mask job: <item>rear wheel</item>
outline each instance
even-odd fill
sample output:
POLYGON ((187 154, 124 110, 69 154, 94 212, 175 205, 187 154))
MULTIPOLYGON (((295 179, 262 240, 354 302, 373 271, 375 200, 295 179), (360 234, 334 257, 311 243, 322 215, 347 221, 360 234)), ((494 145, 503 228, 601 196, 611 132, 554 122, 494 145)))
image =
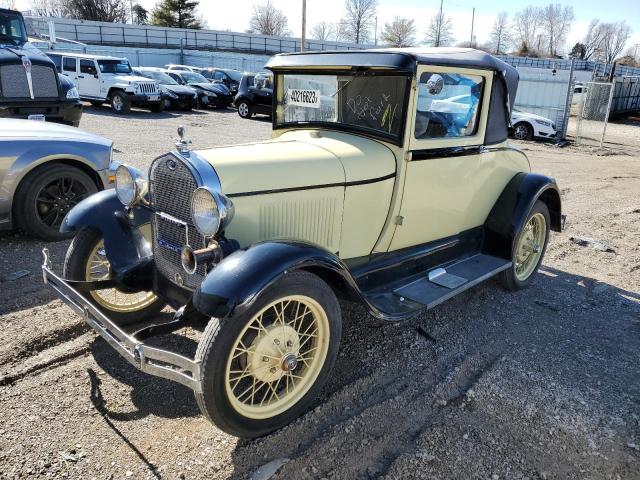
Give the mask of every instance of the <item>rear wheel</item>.
POLYGON ((502 282, 505 287, 514 291, 524 288, 530 284, 544 256, 548 242, 550 219, 548 207, 538 199, 531 210, 515 242, 512 255, 512 267, 502 272, 502 282))
POLYGON ((114 112, 118 114, 128 114, 131 108, 131 103, 129 99, 125 93, 121 91, 117 91, 112 94, 111 99, 111 107, 114 112))
POLYGON ((237 110, 240 117, 245 118, 251 118, 253 115, 253 110, 250 104, 245 100, 241 100, 238 104, 237 106, 237 110))
MULTIPOLYGON (((101 233, 94 229, 88 228, 80 231, 70 245, 65 258, 64 269, 64 278, 71 280, 86 281, 92 281, 105 280, 111 278, 111 268, 104 249, 104 244, 101 233)), ((134 323, 156 315, 164 308, 164 303, 151 292, 140 292, 130 293, 117 288, 101 290, 95 290, 86 295, 88 300, 118 324, 123 325, 134 323)))
POLYGON ((27 233, 48 241, 56 241, 68 238, 73 235, 59 232, 59 228, 66 214, 79 202, 98 191, 96 184, 92 178, 81 170, 75 167, 58 163, 49 163, 33 171, 22 181, 17 190, 15 197, 14 217, 19 228, 27 233))
POLYGON ((242 437, 258 437, 271 432, 289 423, 306 411, 326 381, 338 352, 341 332, 341 316, 338 301, 329 286, 316 276, 305 272, 295 272, 287 275, 261 295, 247 311, 230 321, 212 319, 206 329, 195 357, 202 362, 203 393, 196 393, 198 405, 205 416, 220 428, 230 434, 242 437))

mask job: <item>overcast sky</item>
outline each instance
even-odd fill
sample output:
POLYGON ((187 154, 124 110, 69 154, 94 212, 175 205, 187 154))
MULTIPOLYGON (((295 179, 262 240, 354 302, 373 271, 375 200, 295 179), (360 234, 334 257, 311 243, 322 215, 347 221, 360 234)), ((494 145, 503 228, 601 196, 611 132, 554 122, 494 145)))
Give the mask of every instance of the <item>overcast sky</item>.
MULTIPOLYGON (((476 6, 475 23, 476 40, 481 43, 487 40, 495 15, 504 9, 511 15, 528 4, 545 5, 546 1, 515 2, 511 0, 444 0, 444 11, 453 19, 454 33, 457 42, 470 40, 472 8, 476 6)), ((590 20, 595 17, 608 22, 624 20, 631 26, 633 33, 629 46, 640 43, 640 0, 572 0, 559 3, 573 6, 576 16, 567 44, 571 46, 583 38, 590 20)), ((242 31, 247 29, 253 6, 261 1, 251 0, 200 0, 200 11, 211 29, 242 31)), ((422 40, 430 18, 436 13, 439 7, 439 0, 380 0, 378 8, 378 21, 379 29, 396 15, 414 19, 418 30, 418 40, 422 40)), ((344 0, 307 0, 307 16, 308 32, 317 22, 324 21, 338 23, 344 13, 344 0)), ((285 12, 289 20, 289 28, 294 36, 301 36, 301 10, 302 0, 272 0, 275 6, 285 12)), ((158 0, 137 0, 146 8, 151 10, 158 0)), ((30 0, 17 0, 17 5, 21 8, 29 8, 30 0)))

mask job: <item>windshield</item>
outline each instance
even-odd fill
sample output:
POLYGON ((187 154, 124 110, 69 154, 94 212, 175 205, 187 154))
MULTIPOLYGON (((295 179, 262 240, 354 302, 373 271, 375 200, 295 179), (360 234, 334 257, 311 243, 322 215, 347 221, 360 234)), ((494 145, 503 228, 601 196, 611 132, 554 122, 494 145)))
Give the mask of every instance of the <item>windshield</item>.
POLYGON ((0 16, 0 44, 8 44, 20 46, 26 43, 27 39, 23 24, 22 18, 18 15, 6 13, 2 13, 0 16))
POLYGON ((376 75, 285 74, 279 74, 278 79, 278 92, 276 100, 276 126, 314 124, 335 124, 382 135, 399 141, 405 121, 405 103, 408 81, 406 76, 376 75))
POLYGON ((187 84, 206 83, 208 83, 207 79, 202 75, 198 73, 190 72, 180 72, 180 74, 184 80, 187 84))
POLYGON ((165 73, 156 71, 140 71, 141 75, 148 78, 155 80, 160 84, 165 85, 178 85, 178 83, 171 77, 165 73))
POLYGON ((129 62, 125 59, 120 60, 97 60, 98 65, 102 73, 121 74, 131 74, 132 70, 129 62))
POLYGON ((232 80, 240 82, 238 81, 240 81, 242 77, 242 73, 238 71, 234 70, 223 70, 232 80))

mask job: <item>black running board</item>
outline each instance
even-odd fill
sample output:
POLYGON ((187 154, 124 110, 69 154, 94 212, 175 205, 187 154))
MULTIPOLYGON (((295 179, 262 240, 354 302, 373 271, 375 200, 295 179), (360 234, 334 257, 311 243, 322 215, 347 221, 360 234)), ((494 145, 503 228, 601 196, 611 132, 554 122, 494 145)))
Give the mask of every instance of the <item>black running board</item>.
POLYGON ((399 281, 388 287, 364 295, 369 303, 388 316, 398 319, 411 316, 422 310, 432 308, 447 300, 511 267, 511 261, 501 258, 484 254, 477 254, 454 263, 442 266, 448 274, 464 279, 465 281, 454 288, 449 288, 429 280, 429 271, 399 281))

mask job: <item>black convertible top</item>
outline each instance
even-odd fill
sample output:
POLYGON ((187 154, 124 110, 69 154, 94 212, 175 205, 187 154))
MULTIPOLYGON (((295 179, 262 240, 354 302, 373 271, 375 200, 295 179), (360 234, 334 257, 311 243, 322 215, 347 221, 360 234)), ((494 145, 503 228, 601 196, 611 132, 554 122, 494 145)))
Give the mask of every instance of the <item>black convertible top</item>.
POLYGON ((409 74, 415 74, 419 65, 428 65, 489 70, 496 72, 498 81, 494 81, 485 139, 486 144, 496 144, 507 138, 507 130, 510 124, 510 113, 514 105, 519 77, 518 71, 514 67, 483 51, 469 48, 458 48, 439 47, 435 48, 396 48, 342 51, 324 51, 297 53, 285 53, 276 55, 267 62, 265 68, 275 72, 298 71, 310 69, 327 70, 358 70, 365 69, 378 70, 409 74))

